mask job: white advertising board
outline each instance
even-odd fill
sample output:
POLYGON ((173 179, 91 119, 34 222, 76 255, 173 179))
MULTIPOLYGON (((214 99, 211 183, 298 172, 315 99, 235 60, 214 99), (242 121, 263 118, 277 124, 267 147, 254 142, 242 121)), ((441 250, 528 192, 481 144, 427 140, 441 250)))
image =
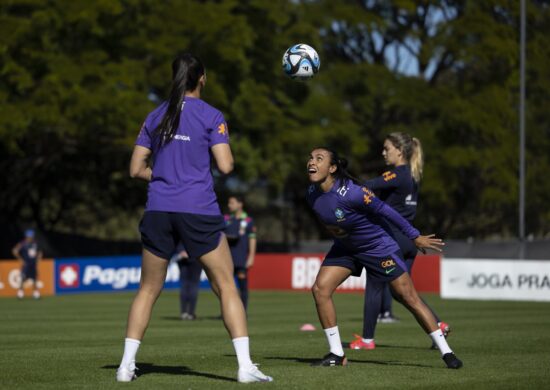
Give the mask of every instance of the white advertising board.
POLYGON ((441 264, 441 298, 448 298, 490 300, 550 301, 550 261, 518 260, 471 259, 449 258, 443 258, 441 264))

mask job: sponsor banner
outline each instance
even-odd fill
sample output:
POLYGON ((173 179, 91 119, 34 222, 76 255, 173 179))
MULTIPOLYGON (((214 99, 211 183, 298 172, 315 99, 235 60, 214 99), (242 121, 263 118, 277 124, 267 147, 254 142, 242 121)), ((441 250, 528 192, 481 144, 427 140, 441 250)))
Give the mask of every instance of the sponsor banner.
POLYGON ((465 259, 451 258, 442 260, 441 271, 441 294, 443 298, 456 298, 490 300, 550 301, 550 261, 518 260, 465 259))
MULTIPOLYGON (((8 261, 0 261, 0 297, 15 297, 21 281, 21 275, 22 261, 10 260, 8 261)), ((54 262, 50 259, 42 259, 37 266, 37 286, 40 292, 41 296, 46 296, 53 295, 54 291, 54 262)), ((24 292, 26 297, 32 296, 33 287, 33 283, 31 280, 27 280, 24 285, 24 292)))
MULTIPOLYGON (((254 265, 249 272, 249 289, 296 290, 309 290, 313 285, 322 263, 325 254, 257 254, 254 265)), ((419 292, 439 292, 439 255, 419 255, 414 263, 413 280, 419 292)), ((338 288, 342 291, 363 291, 365 287, 366 275, 364 269, 361 277, 350 277, 338 288)))
MULTIPOLYGON (((55 267, 55 286, 57 294, 88 292, 114 291, 137 290, 139 286, 141 271, 141 256, 117 256, 115 257, 80 258, 69 258, 57 260, 55 267)), ((171 262, 168 267, 165 288, 179 288, 180 284, 179 280, 180 276, 180 272, 177 263, 171 262)), ((201 287, 208 287, 208 282, 204 273, 201 276, 201 287)))

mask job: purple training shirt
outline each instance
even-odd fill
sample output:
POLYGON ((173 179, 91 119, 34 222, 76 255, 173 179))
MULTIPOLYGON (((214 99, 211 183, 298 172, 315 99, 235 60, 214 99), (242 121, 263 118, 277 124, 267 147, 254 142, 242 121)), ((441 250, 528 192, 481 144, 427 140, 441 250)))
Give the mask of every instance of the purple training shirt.
POLYGON ((373 257, 388 256, 400 249, 395 241, 383 227, 385 225, 384 218, 390 221, 410 239, 412 240, 419 236, 419 232, 394 210, 375 196, 373 192, 366 187, 358 185, 349 180, 344 182, 335 183, 330 191, 325 193, 314 184, 309 187, 307 198, 308 202, 320 220, 334 236, 335 245, 351 254, 360 253, 373 257))
POLYGON ((210 148, 216 144, 229 143, 228 128, 222 113, 202 100, 190 97, 186 97, 175 137, 167 144, 158 148, 158 139, 155 130, 161 121, 166 111, 168 104, 164 102, 148 115, 136 140, 136 144, 152 150, 152 179, 148 187, 148 199, 145 211, 184 212, 188 213, 210 215, 221 215, 220 209, 213 186, 213 180, 211 172, 211 157, 210 148))

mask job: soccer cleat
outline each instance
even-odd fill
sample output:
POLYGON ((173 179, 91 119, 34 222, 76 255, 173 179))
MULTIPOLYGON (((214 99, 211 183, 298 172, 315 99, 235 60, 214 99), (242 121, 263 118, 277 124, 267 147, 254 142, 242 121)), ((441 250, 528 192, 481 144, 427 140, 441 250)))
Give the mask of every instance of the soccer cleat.
POLYGON ((18 290, 17 293, 17 297, 18 299, 22 299, 24 298, 24 294, 23 290, 18 290))
POLYGON ((116 376, 116 380, 119 382, 130 382, 138 378, 135 372, 138 368, 134 366, 133 370, 128 367, 122 367, 122 366, 117 369, 116 376))
POLYGON ((362 349, 367 350, 371 350, 375 349, 375 343, 373 339, 372 341, 367 343, 363 341, 362 337, 356 334, 354 334, 355 340, 351 342, 350 341, 349 348, 352 349, 358 350, 362 349))
POLYGON ((382 316, 379 317, 377 321, 377 322, 382 323, 395 323, 399 322, 399 319, 393 316, 391 313, 387 312, 382 316))
POLYGON ((181 314, 180 318, 183 320, 194 320, 196 319, 196 315, 192 314, 190 314, 185 312, 181 314))
POLYGON ((41 297, 40 292, 38 290, 34 290, 36 291, 33 291, 33 298, 36 299, 40 299, 41 297))
POLYGON ((446 353, 442 358, 446 364, 448 369, 458 369, 462 367, 463 365, 462 361, 457 358, 454 353, 446 353))
POLYGON ((273 378, 264 374, 260 371, 256 365, 252 365, 245 368, 239 368, 238 373, 238 382, 242 383, 265 382, 272 382, 273 378))
POLYGON ((344 366, 348 364, 348 359, 344 356, 339 356, 332 353, 329 353, 326 355, 320 360, 311 363, 311 366, 323 366, 327 367, 332 366, 344 366))

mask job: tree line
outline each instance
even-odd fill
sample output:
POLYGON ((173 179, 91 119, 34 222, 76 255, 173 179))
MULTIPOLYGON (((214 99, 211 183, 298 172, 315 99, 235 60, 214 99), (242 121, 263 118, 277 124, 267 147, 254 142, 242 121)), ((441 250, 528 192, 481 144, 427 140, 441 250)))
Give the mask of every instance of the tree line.
MULTIPOLYGON (((448 238, 481 237, 512 237, 517 234, 518 202, 519 2, 511 0, 444 1, 229 0, 221 1, 137 0, 6 0, 0 6, 0 187, 0 222, 5 233, 33 225, 45 232, 65 232, 100 238, 121 239, 138 238, 137 225, 146 197, 145 184, 128 179, 127 166, 133 144, 145 115, 166 97, 170 79, 170 61, 179 50, 194 52, 206 63, 208 80, 203 98, 223 111, 229 124, 231 143, 236 159, 236 172, 230 177, 215 176, 222 206, 229 192, 244 192, 259 226, 260 239, 292 243, 327 236, 304 205, 305 161, 312 146, 331 145, 350 159, 352 172, 367 179, 384 171, 380 150, 386 133, 403 130, 419 138, 425 147, 426 163, 416 226, 448 238), (284 77, 280 61, 285 48, 301 42, 314 46, 321 56, 321 72, 312 80, 304 84, 284 77)), ((549 1, 527 1, 527 233, 540 237, 550 234, 549 182, 545 177, 550 168, 550 113, 547 109, 550 88, 549 1)))

